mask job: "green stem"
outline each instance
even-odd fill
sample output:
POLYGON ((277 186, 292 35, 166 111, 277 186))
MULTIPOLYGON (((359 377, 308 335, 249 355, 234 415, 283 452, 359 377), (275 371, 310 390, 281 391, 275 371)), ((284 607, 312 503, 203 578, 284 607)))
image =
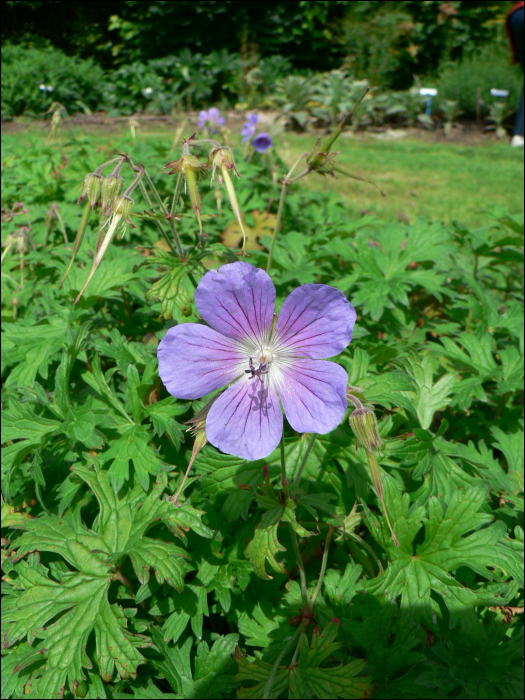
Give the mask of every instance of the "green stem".
POLYGON ((273 666, 264 688, 263 699, 269 699, 273 680, 278 670, 280 662, 293 644, 298 636, 304 631, 305 627, 309 624, 309 620, 303 620, 301 624, 296 631, 288 641, 276 660, 273 666))
POLYGON ((169 213, 162 200, 160 196, 147 171, 145 171, 144 175, 147 182, 152 191, 157 202, 164 214, 168 222, 172 234, 176 243, 177 251, 180 260, 183 260, 184 256, 182 246, 179 235, 175 228, 173 221, 169 216, 169 213))
MULTIPOLYGON (((304 564, 300 552, 296 533, 291 526, 291 532, 292 542, 300 575, 301 585, 301 593, 303 601, 303 604, 305 611, 308 605, 306 577, 305 575, 304 564)), ((285 502, 287 502, 289 498, 289 491, 288 482, 286 476, 285 449, 284 431, 280 442, 281 464, 281 476, 285 498, 285 502)))
POLYGON ((312 612, 317 597, 320 591, 326 570, 328 558, 329 549, 332 537, 336 527, 330 526, 329 527, 324 548, 321 570, 317 584, 311 599, 309 608, 310 612, 312 612))
MULTIPOLYGON (((177 250, 175 249, 164 228, 158 219, 155 219, 155 222, 161 234, 174 254, 178 255, 177 250)), ((141 180, 139 184, 143 195, 147 202, 150 207, 152 207, 152 203, 148 193, 143 182, 141 180)))
POLYGON ((289 496, 288 482, 286 476, 285 451, 284 431, 283 433, 280 444, 281 468, 281 478, 282 482, 283 490, 285 494, 286 500, 288 500, 289 496))
MULTIPOLYGON (((299 163, 307 154, 303 153, 294 164, 288 173, 283 179, 282 187, 278 209, 276 219, 273 236, 270 247, 266 269, 267 273, 271 268, 273 251, 284 208, 284 203, 287 187, 289 183, 289 179, 299 163)), ((305 175, 310 171, 306 170, 297 177, 299 178, 305 175)))
POLYGON ((298 484, 303 470, 316 438, 318 434, 312 433, 311 435, 301 462, 301 463, 293 480, 293 483, 298 484))
POLYGON ((305 611, 308 607, 307 586, 303 560, 300 552, 296 534, 292 526, 291 530, 292 542, 296 558, 300 576, 301 588, 301 593, 303 604, 303 608, 305 611))

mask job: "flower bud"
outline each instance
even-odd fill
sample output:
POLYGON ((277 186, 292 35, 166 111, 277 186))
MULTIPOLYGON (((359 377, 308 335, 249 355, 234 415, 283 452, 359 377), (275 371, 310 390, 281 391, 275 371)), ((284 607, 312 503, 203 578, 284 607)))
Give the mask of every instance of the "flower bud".
POLYGON ((367 452, 372 452, 373 449, 380 449, 383 443, 379 434, 375 413, 372 409, 364 407, 354 409, 349 418, 349 424, 357 439, 367 452))
POLYGON ((240 253, 245 256, 246 236, 244 228, 240 209, 234 188, 231 173, 232 169, 238 178, 240 175, 235 164, 233 154, 229 147, 220 147, 211 150, 208 157, 208 166, 212 165, 212 181, 218 167, 220 170, 218 177, 218 182, 220 186, 224 181, 233 212, 241 229, 243 237, 243 245, 240 253))
POLYGON ((172 168, 168 174, 181 173, 185 178, 192 208, 199 222, 200 233, 202 237, 202 226, 201 215, 200 196, 198 190, 198 181, 201 171, 206 171, 206 166, 201 163, 196 156, 188 153, 182 155, 180 159, 168 163, 163 169, 172 168))
POLYGON ((103 211, 110 210, 116 198, 120 193, 124 180, 120 175, 111 174, 103 179, 101 186, 101 207, 103 211))
POLYGON ((90 205, 93 209, 99 198, 103 177, 96 173, 90 173, 84 177, 82 188, 82 192, 77 203, 77 204, 84 200, 87 196, 90 205))
POLYGON ((218 147, 220 148, 215 148, 210 151, 208 157, 207 166, 212 166, 212 181, 218 167, 222 174, 218 176, 220 178, 225 169, 228 171, 233 170, 237 177, 241 177, 235 163, 233 153, 229 147, 218 147))
POLYGON ((129 218, 134 202, 132 198, 126 195, 121 195, 116 197, 112 206, 111 211, 111 215, 123 217, 121 218, 128 223, 131 223, 129 218))

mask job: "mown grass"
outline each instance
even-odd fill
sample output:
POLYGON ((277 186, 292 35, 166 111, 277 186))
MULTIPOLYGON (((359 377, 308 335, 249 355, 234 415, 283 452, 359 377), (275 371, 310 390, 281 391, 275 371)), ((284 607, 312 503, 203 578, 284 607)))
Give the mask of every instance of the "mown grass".
MULTIPOLYGON (((351 215, 357 217, 365 213, 373 213, 387 220, 414 221, 419 215, 447 223, 456 220, 467 226, 479 226, 488 222, 483 213, 498 204, 512 214, 523 211, 524 168, 523 150, 509 147, 507 140, 495 141, 491 136, 481 137, 476 144, 433 142, 426 133, 389 141, 379 140, 372 135, 360 133, 353 138, 346 134, 335 144, 340 165, 377 183, 385 193, 384 198, 370 185, 338 175, 334 178, 311 174, 303 182, 309 189, 336 192, 347 201, 351 215)), ((112 149, 134 149, 127 120, 111 125, 88 125, 86 129, 64 125, 60 137, 63 142, 87 132, 99 151, 111 153, 112 149)), ((275 137, 275 147, 286 164, 291 165, 300 154, 310 149, 315 142, 316 135, 285 132, 275 137)), ((137 140, 157 144, 157 152, 170 152, 176 129, 165 124, 146 122, 139 125, 137 140)), ((25 133, 40 133, 46 139, 49 131, 34 123, 27 131, 3 133, 3 140, 7 145, 11 139, 22 139, 25 133)), ((233 127, 230 136, 232 143, 240 142, 239 129, 233 127)), ((193 128, 189 123, 184 135, 188 136, 193 128)), ((176 148, 171 154, 172 159, 179 153, 176 148)))

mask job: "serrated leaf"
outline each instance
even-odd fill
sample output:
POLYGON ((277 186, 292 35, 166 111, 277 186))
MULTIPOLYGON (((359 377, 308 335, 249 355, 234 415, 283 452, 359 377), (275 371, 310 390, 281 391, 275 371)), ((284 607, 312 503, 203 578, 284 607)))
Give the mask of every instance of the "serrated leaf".
POLYGON ((275 556, 280 552, 287 551, 285 547, 279 543, 277 536, 278 523, 264 527, 260 524, 255 530, 253 538, 244 550, 245 555, 249 560, 257 576, 263 579, 269 579, 274 578, 267 574, 265 567, 266 560, 275 571, 282 574, 286 573, 286 569, 282 563, 276 560, 275 556))
MULTIPOLYGON (((94 627, 96 638, 96 646, 95 657, 99 665, 102 678, 106 682, 111 682, 115 666, 120 677, 124 679, 135 678, 138 665, 145 663, 145 659, 137 650, 133 642, 133 636, 126 629, 126 619, 119 605, 110 605, 106 603, 100 606, 94 627)), ((152 642, 144 637, 140 638, 136 637, 136 643, 142 646, 149 646, 152 642)))
POLYGON ((413 355, 408 357, 405 366, 408 372, 412 376, 417 386, 414 398, 412 399, 421 427, 425 429, 429 428, 432 423, 433 417, 436 411, 448 405, 451 401, 451 394, 458 375, 451 373, 445 374, 435 383, 433 382, 434 368, 434 362, 432 354, 428 353, 420 357, 413 355))
POLYGON ((440 593, 451 613, 455 614, 464 608, 476 604, 493 605, 504 589, 498 584, 487 584, 472 590, 464 586, 449 573, 462 566, 468 566, 484 577, 491 579, 493 575, 487 568, 487 563, 506 577, 511 576, 518 582, 522 582, 521 556, 508 545, 504 524, 500 521, 482 529, 492 518, 487 514, 478 512, 484 500, 484 490, 474 489, 467 493, 456 492, 445 511, 439 498, 431 497, 428 503, 428 518, 425 518, 426 507, 409 508, 409 494, 401 496, 391 479, 384 479, 385 502, 401 546, 392 549, 386 524, 380 529, 368 513, 367 522, 374 536, 382 545, 390 549, 390 563, 385 572, 372 581, 363 581, 363 587, 377 595, 386 595, 390 600, 401 594, 401 608, 411 608, 429 619, 432 611, 431 589, 440 593), (413 542, 421 526, 422 519, 425 524, 425 541, 414 550, 413 542))
MULTIPOLYGON (((368 677, 354 677, 365 668, 365 660, 355 660, 348 664, 330 668, 320 668, 320 664, 341 646, 334 641, 339 629, 339 621, 336 617, 320 633, 314 634, 309 645, 306 634, 301 636, 298 662, 292 666, 279 666, 273 678, 269 697, 278 697, 288 686, 290 698, 303 698, 307 696, 306 688, 318 698, 363 698, 370 697, 374 687, 368 677)), ((237 646, 235 654, 239 669, 236 680, 241 681, 256 681, 255 685, 248 687, 241 686, 238 692, 238 698, 262 698, 273 666, 265 662, 257 656, 253 659, 244 655, 237 646)))

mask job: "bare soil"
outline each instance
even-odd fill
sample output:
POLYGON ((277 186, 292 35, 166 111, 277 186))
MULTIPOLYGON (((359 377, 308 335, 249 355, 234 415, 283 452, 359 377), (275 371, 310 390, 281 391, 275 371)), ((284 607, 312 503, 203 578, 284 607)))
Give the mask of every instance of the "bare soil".
MULTIPOLYGON (((422 127, 407 127, 403 125, 386 125, 380 128, 375 127, 346 132, 342 135, 358 139, 371 137, 380 140, 393 140, 407 137, 420 139, 424 141, 470 145, 477 145, 484 142, 497 140, 494 131, 488 129, 486 124, 470 120, 457 121, 449 135, 445 135, 442 124, 436 120, 434 129, 430 130, 422 127)), ((110 117, 103 113, 97 113, 90 115, 76 115, 68 117, 62 122, 61 129, 83 130, 87 133, 116 133, 122 130, 123 124, 127 127, 131 120, 135 120, 149 132, 178 130, 185 121, 189 130, 193 127, 197 128, 198 112, 190 112, 175 116, 160 116, 138 115, 118 117, 110 117)), ((35 120, 27 118, 20 118, 13 121, 1 121, 1 133, 19 133, 31 130, 46 135, 50 128, 50 120, 35 120)), ((284 130, 285 125, 278 112, 272 111, 259 112, 259 123, 262 129, 275 129, 277 123, 277 130, 284 130)), ((228 128, 234 132, 239 132, 248 115, 244 112, 233 110, 226 113, 228 128)), ((309 126, 308 132, 322 137, 326 132, 326 128, 317 128, 309 126)))

